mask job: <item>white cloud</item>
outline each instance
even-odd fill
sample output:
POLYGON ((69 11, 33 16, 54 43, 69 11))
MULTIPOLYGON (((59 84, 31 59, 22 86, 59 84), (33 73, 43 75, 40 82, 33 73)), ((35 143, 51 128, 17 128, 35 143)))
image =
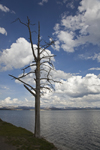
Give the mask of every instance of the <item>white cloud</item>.
POLYGON ((12 10, 12 11, 7 7, 1 4, 0 5, 0 10, 7 13, 7 12, 11 12, 11 13, 15 14, 15 11, 12 10))
POLYGON ((58 81, 62 79, 64 80, 65 79, 66 80, 72 76, 70 73, 65 73, 64 71, 58 70, 53 70, 55 71, 51 71, 51 73, 54 79, 58 80, 58 81))
POLYGON ((96 54, 96 52, 92 58, 94 61, 96 58, 99 63, 100 61, 100 53, 96 54))
POLYGON ((6 106, 4 105, 9 105, 13 104, 13 105, 17 103, 18 99, 16 98, 15 98, 11 100, 11 97, 9 97, 5 98, 5 99, 1 101, 1 105, 6 106))
POLYGON ((56 24, 54 28, 55 32, 54 33, 57 37, 58 43, 58 47, 56 44, 57 49, 57 51, 59 46, 59 50, 60 49, 60 45, 61 43, 61 48, 68 52, 74 52, 75 48, 76 47, 89 43, 93 43, 91 44, 100 46, 100 32, 97 31, 99 31, 100 19, 100 1, 98 0, 83 0, 80 2, 80 6, 78 7, 78 11, 77 15, 71 16, 67 16, 64 14, 61 20, 61 22, 60 24, 56 24), (59 28, 56 27, 59 26, 59 28))
MULTIPOLYGON (((2 51, 4 52, 0 52, 0 63, 2 71, 10 70, 15 68, 16 69, 24 67, 24 66, 29 64, 33 61, 33 57, 31 48, 31 44, 24 38, 18 38, 16 41, 16 43, 13 43, 9 49, 6 49, 2 51)), ((50 52, 47 48, 46 51, 45 50, 42 56, 41 54, 41 58, 44 54, 45 56, 49 54, 49 55, 53 55, 51 54, 51 50, 50 52)), ((37 54, 36 47, 37 47, 34 43, 33 47, 34 45, 35 54, 37 54)), ((53 59, 52 57, 52 61, 55 61, 54 57, 53 59)))
MULTIPOLYGON (((50 74, 50 78, 54 79, 56 81, 60 81, 61 79, 66 80, 72 76, 73 75, 69 73, 65 73, 64 71, 53 69, 55 70, 51 70, 50 74)), ((34 77, 35 79, 35 74, 33 73, 31 74, 30 74, 23 78, 23 81, 29 84, 30 84, 35 87, 35 82, 34 77)), ((47 70, 45 71, 42 70, 40 75, 42 79, 43 78, 46 78, 49 71, 49 67, 50 67, 47 63, 46 66, 44 66, 41 68, 47 70)), ((44 83, 48 84, 49 83, 44 80, 41 80, 41 84, 45 84, 44 83)), ((35 67, 31 67, 31 70, 29 71, 34 71, 35 69, 35 67)), ((17 80, 15 80, 15 82, 20 84, 22 83, 17 80)), ((20 76, 23 74, 19 75, 20 76)))
POLYGON ((43 96, 41 104, 45 106, 55 106, 62 107, 66 106, 73 107, 86 107, 90 106, 92 107, 99 106, 100 108, 100 80, 97 75, 92 74, 88 74, 84 77, 80 76, 72 76, 70 77, 66 80, 62 80, 62 82, 63 84, 56 83, 55 86, 55 92, 49 93, 48 91, 47 94, 43 96))
MULTIPOLYGON (((54 70, 56 71, 51 71, 51 74, 54 80, 62 81, 63 84, 55 83, 55 92, 49 93, 49 91, 42 97, 41 102, 41 106, 48 106, 52 105, 60 107, 61 106, 95 106, 98 102, 98 101, 100 94, 100 77, 93 74, 88 74, 84 77, 70 74, 71 73, 65 73, 64 71, 58 70, 54 70), (91 99, 91 100, 89 99, 90 97, 91 99)), ((32 60, 32 54, 31 50, 30 43, 23 38, 19 38, 16 42, 11 45, 10 49, 4 50, 1 55, 0 57, 0 61, 6 65, 2 67, 5 70, 15 68, 20 68, 25 65, 31 62, 32 60), (29 58, 26 57, 28 56, 29 58)), ((24 81, 33 85, 34 87, 35 85, 34 78, 34 74, 31 74, 27 76, 24 81)), ((28 107, 31 103, 26 96, 25 101, 21 102, 18 101, 16 104, 23 105, 28 105, 28 107)), ((17 101, 15 99, 11 100, 12 99, 8 97, 8 98, 4 100, 4 103, 8 103, 12 105, 17 101)), ((100 68, 92 68, 89 70, 95 70, 93 69, 99 70, 100 68)), ((45 77, 45 73, 43 72, 41 76, 41 77, 45 77)), ((51 53, 48 49, 48 53, 50 53, 51 55, 51 53)), ((47 70, 47 68, 45 65, 45 69, 47 70)), ((35 68, 31 68, 31 72, 33 69, 35 68)))
MULTIPOLYGON (((55 79, 63 81, 62 82, 62 83, 63 84, 55 83, 55 91, 51 92, 47 91, 45 95, 41 97, 41 108, 42 106, 49 107, 47 106, 65 107, 93 107, 97 106, 100 107, 100 80, 99 76, 98 76, 94 74, 88 74, 85 76, 84 77, 80 76, 73 76, 70 74, 65 73, 62 71, 58 70, 54 75, 53 73, 55 79)), ((34 98, 33 97, 31 101, 31 95, 30 93, 30 98, 25 97, 25 99, 23 100, 19 100, 16 98, 11 99, 11 97, 8 97, 3 100, 1 100, 0 104, 4 106, 7 105, 14 106, 12 105, 29 106, 33 106, 33 102, 34 98)), ((31 82, 33 79, 34 78, 31 78, 31 82)))
POLYGON ((60 31, 59 35, 58 36, 59 39, 62 43, 61 48, 68 52, 74 52, 73 45, 74 47, 73 33, 69 32, 69 33, 64 31, 60 31))
POLYGON ((32 106, 30 107, 34 106, 35 102, 34 104, 34 98, 33 100, 29 100, 26 98, 23 100, 19 100, 18 98, 14 98, 12 99, 11 97, 7 97, 3 100, 0 100, 0 106, 32 106))
POLYGON ((91 68, 87 70, 100 70, 100 68, 96 67, 98 68, 91 68))
POLYGON ((82 54, 79 55, 79 58, 82 59, 89 60, 87 59, 98 60, 96 61, 100 62, 100 53, 96 53, 94 55, 90 56, 89 56, 82 54))
POLYGON ((92 74, 87 74, 86 76, 82 78, 82 76, 73 76, 66 81, 63 81, 64 87, 63 85, 63 89, 61 86, 62 91, 66 91, 66 95, 67 94, 71 97, 82 97, 89 94, 96 94, 100 93, 99 87, 100 85, 100 80, 96 75, 92 74))
POLYGON ((43 0, 37 4, 42 5, 43 5, 43 4, 48 2, 48 0, 43 0))
MULTIPOLYGON (((69 73, 66 73, 60 70, 56 70, 56 71, 51 73, 53 78, 54 79, 62 82, 62 84, 58 83, 54 83, 55 89, 55 91, 50 92, 47 90, 45 94, 42 96, 41 101, 41 106, 46 106, 44 107, 52 106, 63 107, 67 106, 72 107, 85 107, 92 106, 90 107, 99 106, 100 108, 100 79, 98 74, 98 76, 94 74, 88 74, 84 77, 77 75, 73 75, 69 73)), ((34 76, 28 76, 26 79, 27 82, 32 84, 34 86, 33 80, 34 76)), ((42 73, 43 77, 45 76, 44 72, 43 74, 42 73)), ((99 70, 100 68, 98 69, 97 67, 97 70, 99 70)), ((27 102, 27 99, 26 100, 27 102)))
POLYGON ((11 10, 5 6, 4 7, 1 3, 0 6, 0 10, 4 12, 9 12, 11 10))
POLYGON ((23 67, 28 64, 32 62, 33 58, 32 55, 31 46, 29 42, 23 38, 20 38, 16 40, 16 43, 13 43, 10 48, 11 49, 2 50, 4 51, 0 53, 0 62, 2 70, 7 71, 5 70, 10 70, 14 68, 16 69, 19 68, 23 67))
POLYGON ((0 27, 0 32, 1 34, 5 34, 7 37, 7 31, 2 27, 0 27))

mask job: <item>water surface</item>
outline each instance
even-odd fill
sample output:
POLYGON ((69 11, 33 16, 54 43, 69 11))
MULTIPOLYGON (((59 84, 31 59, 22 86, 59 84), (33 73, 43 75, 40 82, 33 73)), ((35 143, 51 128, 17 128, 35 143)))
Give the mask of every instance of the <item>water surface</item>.
MULTIPOLYGON (((41 111, 41 135, 51 142, 53 142, 59 149, 64 150, 100 150, 100 110, 68 110, 62 111, 54 110, 51 110, 47 111, 41 111)), ((24 111, 17 111, 11 110, 13 111, 7 110, 0 110, 0 118, 3 120, 14 124, 14 125, 23 127, 31 131, 32 132, 34 132, 34 111, 22 110, 24 111)))

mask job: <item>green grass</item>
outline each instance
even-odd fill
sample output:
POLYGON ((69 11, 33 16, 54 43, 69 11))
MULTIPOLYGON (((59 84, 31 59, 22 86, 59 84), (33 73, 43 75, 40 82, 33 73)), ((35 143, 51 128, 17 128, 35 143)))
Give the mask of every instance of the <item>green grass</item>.
POLYGON ((9 123, 5 122, 0 119, 0 136, 4 137, 7 143, 8 143, 17 147, 17 150, 57 150, 57 148, 51 143, 42 138, 35 138, 33 133, 30 133, 32 132, 26 130, 26 129, 19 127, 17 127, 9 123))

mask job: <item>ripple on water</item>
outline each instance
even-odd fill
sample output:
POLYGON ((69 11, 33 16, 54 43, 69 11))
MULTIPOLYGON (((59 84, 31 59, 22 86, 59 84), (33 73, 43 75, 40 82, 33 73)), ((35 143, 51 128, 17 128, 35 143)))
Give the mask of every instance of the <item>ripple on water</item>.
MULTIPOLYGON (((100 110, 87 110, 89 111, 83 110, 69 110, 67 111, 42 111, 41 114, 41 133, 43 137, 44 137, 51 142, 55 144, 59 149, 60 150, 100 150, 100 110)), ((15 125, 23 127, 33 132, 34 132, 34 111, 2 111, 4 110, 0 111, 0 118, 4 120, 12 123, 15 125)))

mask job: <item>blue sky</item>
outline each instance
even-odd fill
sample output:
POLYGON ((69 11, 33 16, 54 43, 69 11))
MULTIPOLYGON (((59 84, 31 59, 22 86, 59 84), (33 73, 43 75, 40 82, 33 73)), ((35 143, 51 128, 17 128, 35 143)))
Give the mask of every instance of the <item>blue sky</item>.
MULTIPOLYGON (((48 52, 56 55, 54 63, 56 72, 51 72, 55 79, 60 80, 64 83, 60 85, 56 83, 55 86, 55 92, 49 93, 48 91, 41 99, 41 106, 50 107, 48 106, 65 107, 100 107, 100 34, 99 30, 100 20, 100 0, 49 0, 27 0, 23 1, 17 0, 18 1, 10 0, 0 0, 0 106, 34 106, 34 97, 24 89, 23 85, 11 79, 7 74, 18 76, 22 73, 21 69, 32 62, 32 58, 29 40, 29 36, 27 28, 18 22, 11 23, 18 18, 20 18, 22 22, 27 23, 27 15, 35 26, 31 27, 32 31, 38 31, 38 21, 40 21, 41 34, 41 38, 45 40, 45 41, 49 41, 49 37, 51 37, 56 41, 54 46, 48 48, 48 52)), ((33 39, 34 47, 37 42, 37 33, 33 32, 33 39)), ((34 85, 32 77, 28 76, 25 80, 29 83, 34 85)))

